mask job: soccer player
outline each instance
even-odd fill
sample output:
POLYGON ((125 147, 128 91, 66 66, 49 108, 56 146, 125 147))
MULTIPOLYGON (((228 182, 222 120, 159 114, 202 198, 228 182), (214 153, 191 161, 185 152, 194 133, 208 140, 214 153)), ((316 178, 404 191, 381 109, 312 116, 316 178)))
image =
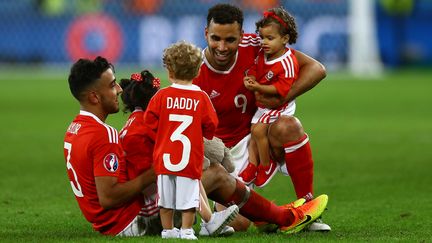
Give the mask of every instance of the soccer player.
MULTIPOLYGON (((245 72, 252 66, 260 48, 260 40, 255 34, 244 34, 242 29, 243 19, 243 13, 238 7, 228 4, 218 4, 209 9, 207 17, 207 25, 205 29, 205 37, 208 45, 204 52, 204 59, 199 75, 193 82, 208 93, 218 115, 219 121, 215 136, 221 138, 227 147, 230 147, 236 165, 235 176, 247 167, 249 159, 247 149, 250 139, 250 124, 256 109, 255 95, 244 86, 243 79, 245 72)), ((304 198, 309 201, 313 198, 313 163, 309 139, 305 133, 299 120, 292 116, 281 116, 268 127, 268 138, 275 161, 282 161, 281 170, 290 175, 298 198, 304 198)), ((258 102, 269 108, 276 108, 287 102, 291 102, 298 96, 312 88, 325 77, 325 69, 320 63, 299 51, 295 51, 295 55, 299 65, 299 76, 285 97, 265 97, 258 94, 256 98, 258 102)), ((236 230, 247 229, 250 222, 244 218, 237 221, 236 230)), ((328 225, 321 223, 315 223, 308 229, 331 230, 328 225)))
MULTIPOLYGON (((296 24, 293 17, 282 7, 271 9, 263 14, 265 16, 256 23, 257 28, 261 41, 261 47, 254 65, 247 71, 247 75, 244 79, 244 84, 249 91, 257 92, 261 95, 270 96, 278 95, 282 97, 286 96, 298 75, 298 66, 294 49, 285 47, 288 44, 295 44, 297 36, 296 24)), ((277 171, 277 163, 270 159, 269 142, 267 136, 269 125, 281 116, 293 116, 295 111, 295 102, 291 101, 280 106, 274 109, 270 109, 257 102, 258 108, 252 120, 251 132, 252 138, 249 147, 249 165, 238 175, 248 184, 253 182, 256 186, 261 187, 265 186, 277 171), (255 151, 259 152, 257 156, 255 151)))
POLYGON ((143 232, 137 232, 136 228, 140 223, 139 213, 143 203, 138 196, 144 188, 155 180, 155 176, 153 170, 148 170, 138 175, 132 180, 127 180, 125 162, 123 158, 123 151, 119 143, 117 130, 105 123, 107 116, 119 110, 118 96, 122 91, 121 87, 115 82, 114 67, 104 58, 98 57, 93 60, 81 59, 74 63, 70 71, 68 80, 71 93, 78 101, 80 105, 80 112, 70 124, 64 138, 64 153, 68 175, 73 192, 81 210, 85 217, 93 226, 95 230, 107 235, 138 235, 143 232))
MULTIPOLYGON (((150 100, 159 89, 160 85, 160 80, 152 75, 147 69, 139 73, 132 74, 130 79, 122 79, 120 85, 123 90, 121 96, 124 106, 124 111, 131 113, 124 127, 120 132, 120 141, 125 153, 125 157, 129 178, 133 178, 138 174, 152 167, 153 161, 152 157, 155 137, 156 133, 144 124, 144 115, 150 100)), ((202 221, 201 226, 200 235, 226 235, 234 233, 234 229, 227 225, 238 213, 238 208, 235 204, 223 211, 212 213, 209 207, 207 197, 204 188, 200 182, 200 213, 202 221)), ((154 183, 143 191, 145 204, 140 214, 147 216, 147 221, 151 221, 152 229, 160 225, 159 214, 159 210, 156 200, 157 191, 154 183)))

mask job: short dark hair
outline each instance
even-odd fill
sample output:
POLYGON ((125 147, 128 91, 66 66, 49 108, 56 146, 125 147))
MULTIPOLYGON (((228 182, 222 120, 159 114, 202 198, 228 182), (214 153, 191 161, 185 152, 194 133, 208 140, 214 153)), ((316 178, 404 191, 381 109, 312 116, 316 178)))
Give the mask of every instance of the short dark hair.
POLYGON ((209 26, 212 19, 214 23, 221 24, 231 24, 235 22, 239 22, 241 29, 243 25, 243 12, 236 6, 228 4, 216 4, 208 10, 207 21, 207 27, 209 26))
POLYGON ((114 73, 114 66, 106 60, 108 59, 98 56, 92 61, 88 59, 80 59, 72 65, 68 79, 69 85, 70 90, 73 96, 79 101, 81 100, 81 96, 83 92, 87 90, 90 86, 94 84, 96 80, 100 79, 102 74, 107 70, 111 68, 114 73))
POLYGON ((141 77, 140 81, 129 79, 121 79, 120 85, 123 90, 121 96, 124 106, 124 110, 123 108, 124 113, 130 112, 134 111, 136 107, 139 107, 146 111, 149 102, 154 95, 159 89, 159 87, 156 87, 152 84, 155 78, 149 70, 145 70, 140 73, 141 77))
POLYGON ((259 28, 264 27, 270 24, 270 23, 274 23, 278 25, 279 27, 279 33, 281 36, 288 35, 289 39, 288 44, 292 44, 296 43, 298 35, 295 19, 291 14, 282 7, 276 7, 278 8, 273 8, 268 10, 268 12, 271 12, 275 14, 280 19, 285 23, 285 26, 280 23, 276 18, 270 17, 264 17, 257 22, 256 23, 256 32, 258 33, 259 28))

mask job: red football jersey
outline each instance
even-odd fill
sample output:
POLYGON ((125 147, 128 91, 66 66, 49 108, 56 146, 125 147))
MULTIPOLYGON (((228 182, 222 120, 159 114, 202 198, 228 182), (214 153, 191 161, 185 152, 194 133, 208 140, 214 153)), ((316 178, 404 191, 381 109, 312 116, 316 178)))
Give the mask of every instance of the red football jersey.
MULTIPOLYGON (((140 109, 136 109, 130 114, 129 118, 120 133, 120 142, 124 151, 125 158, 127 166, 127 173, 130 179, 133 179, 151 167, 153 163, 153 153, 155 137, 155 132, 144 124, 144 111, 140 109)), ((143 206, 139 214, 145 217, 150 217, 157 214, 159 212, 159 208, 155 199, 156 197, 156 184, 150 185, 143 190, 143 206)))
POLYGON ((211 139, 213 136, 218 123, 217 116, 208 95, 195 85, 184 85, 174 84, 169 87, 160 90, 152 97, 144 116, 145 123, 156 132, 155 148, 153 153, 154 163, 154 167, 156 174, 168 174, 197 179, 201 179, 204 152, 203 149, 203 137, 211 139))
POLYGON ((215 108, 219 120, 219 124, 216 131, 215 136, 223 140, 227 147, 231 147, 235 145, 242 139, 250 133, 251 120, 256 110, 255 97, 253 93, 245 88, 243 81, 246 71, 253 65, 259 49, 260 45, 259 37, 252 34, 245 34, 242 39, 237 54, 236 59, 232 67, 226 71, 220 71, 216 70, 209 64, 204 55, 204 61, 201 67, 199 76, 193 82, 208 94, 215 108))
POLYGON ((137 109, 129 116, 128 120, 125 125, 120 132, 120 142, 124 151, 126 163, 127 163, 127 173, 129 178, 132 179, 136 177, 143 172, 151 167, 153 163, 153 153, 155 137, 155 132, 148 127, 144 125, 144 111, 137 109))
POLYGON ((123 159, 123 151, 118 143, 118 135, 117 130, 103 122, 93 114, 85 111, 80 111, 80 113, 73 121, 68 128, 64 140, 64 154, 67 168, 67 172, 70 182, 73 191, 80 208, 86 219, 92 224, 94 229, 104 234, 116 235, 128 225, 139 213, 141 206, 138 199, 126 204, 121 207, 108 210, 103 209, 99 203, 96 188, 95 177, 106 176, 117 177, 119 182, 126 181, 127 177, 125 169, 125 163, 123 159))
POLYGON ((255 63, 248 72, 249 75, 255 76, 257 81, 261 84, 270 85, 274 85, 277 91, 280 96, 285 97, 288 93, 294 82, 298 76, 299 69, 297 60, 295 56, 295 50, 286 47, 285 53, 281 56, 269 62, 261 49, 256 59, 255 63))

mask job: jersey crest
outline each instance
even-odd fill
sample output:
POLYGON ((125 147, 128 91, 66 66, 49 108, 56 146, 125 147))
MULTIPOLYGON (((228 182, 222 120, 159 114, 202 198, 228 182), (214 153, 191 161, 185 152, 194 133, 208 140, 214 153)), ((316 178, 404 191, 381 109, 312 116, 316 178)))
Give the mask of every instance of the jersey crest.
POLYGON ((265 76, 268 81, 269 81, 273 78, 274 74, 271 70, 265 75, 267 76, 265 76))

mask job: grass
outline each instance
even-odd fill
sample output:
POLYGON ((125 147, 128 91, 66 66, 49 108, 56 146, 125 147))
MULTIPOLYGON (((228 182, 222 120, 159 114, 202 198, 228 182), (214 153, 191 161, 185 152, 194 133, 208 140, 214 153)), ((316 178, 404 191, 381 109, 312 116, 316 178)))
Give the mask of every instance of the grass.
MULTIPOLYGON (((297 100, 297 114, 310 136, 315 162, 315 193, 327 193, 330 198, 328 209, 323 218, 334 229, 329 233, 301 233, 291 236, 258 234, 253 228, 244 233, 237 233, 229 238, 199 238, 205 242, 280 242, 285 241, 308 242, 361 242, 365 241, 380 242, 398 241, 405 242, 430 242, 432 238, 432 197, 431 192, 432 176, 432 115, 431 108, 432 72, 424 70, 403 70, 385 74, 380 80, 367 80, 343 74, 331 74, 318 86, 297 100)), ((124 241, 130 242, 163 241, 157 237, 130 239, 121 239, 102 236, 93 231, 80 212, 68 182, 62 151, 64 131, 79 109, 69 92, 65 76, 43 75, 38 72, 22 72, 12 76, 3 72, 0 81, 3 93, 0 97, 1 114, 0 125, 0 210, 0 241, 7 242, 63 242, 67 241, 87 242, 124 241)), ((258 192, 279 204, 294 200, 294 194, 288 177, 277 175, 270 185, 258 192)), ((120 129, 127 116, 120 113, 109 118, 107 122, 120 129)), ((118 77, 128 76, 120 73, 118 77)))

